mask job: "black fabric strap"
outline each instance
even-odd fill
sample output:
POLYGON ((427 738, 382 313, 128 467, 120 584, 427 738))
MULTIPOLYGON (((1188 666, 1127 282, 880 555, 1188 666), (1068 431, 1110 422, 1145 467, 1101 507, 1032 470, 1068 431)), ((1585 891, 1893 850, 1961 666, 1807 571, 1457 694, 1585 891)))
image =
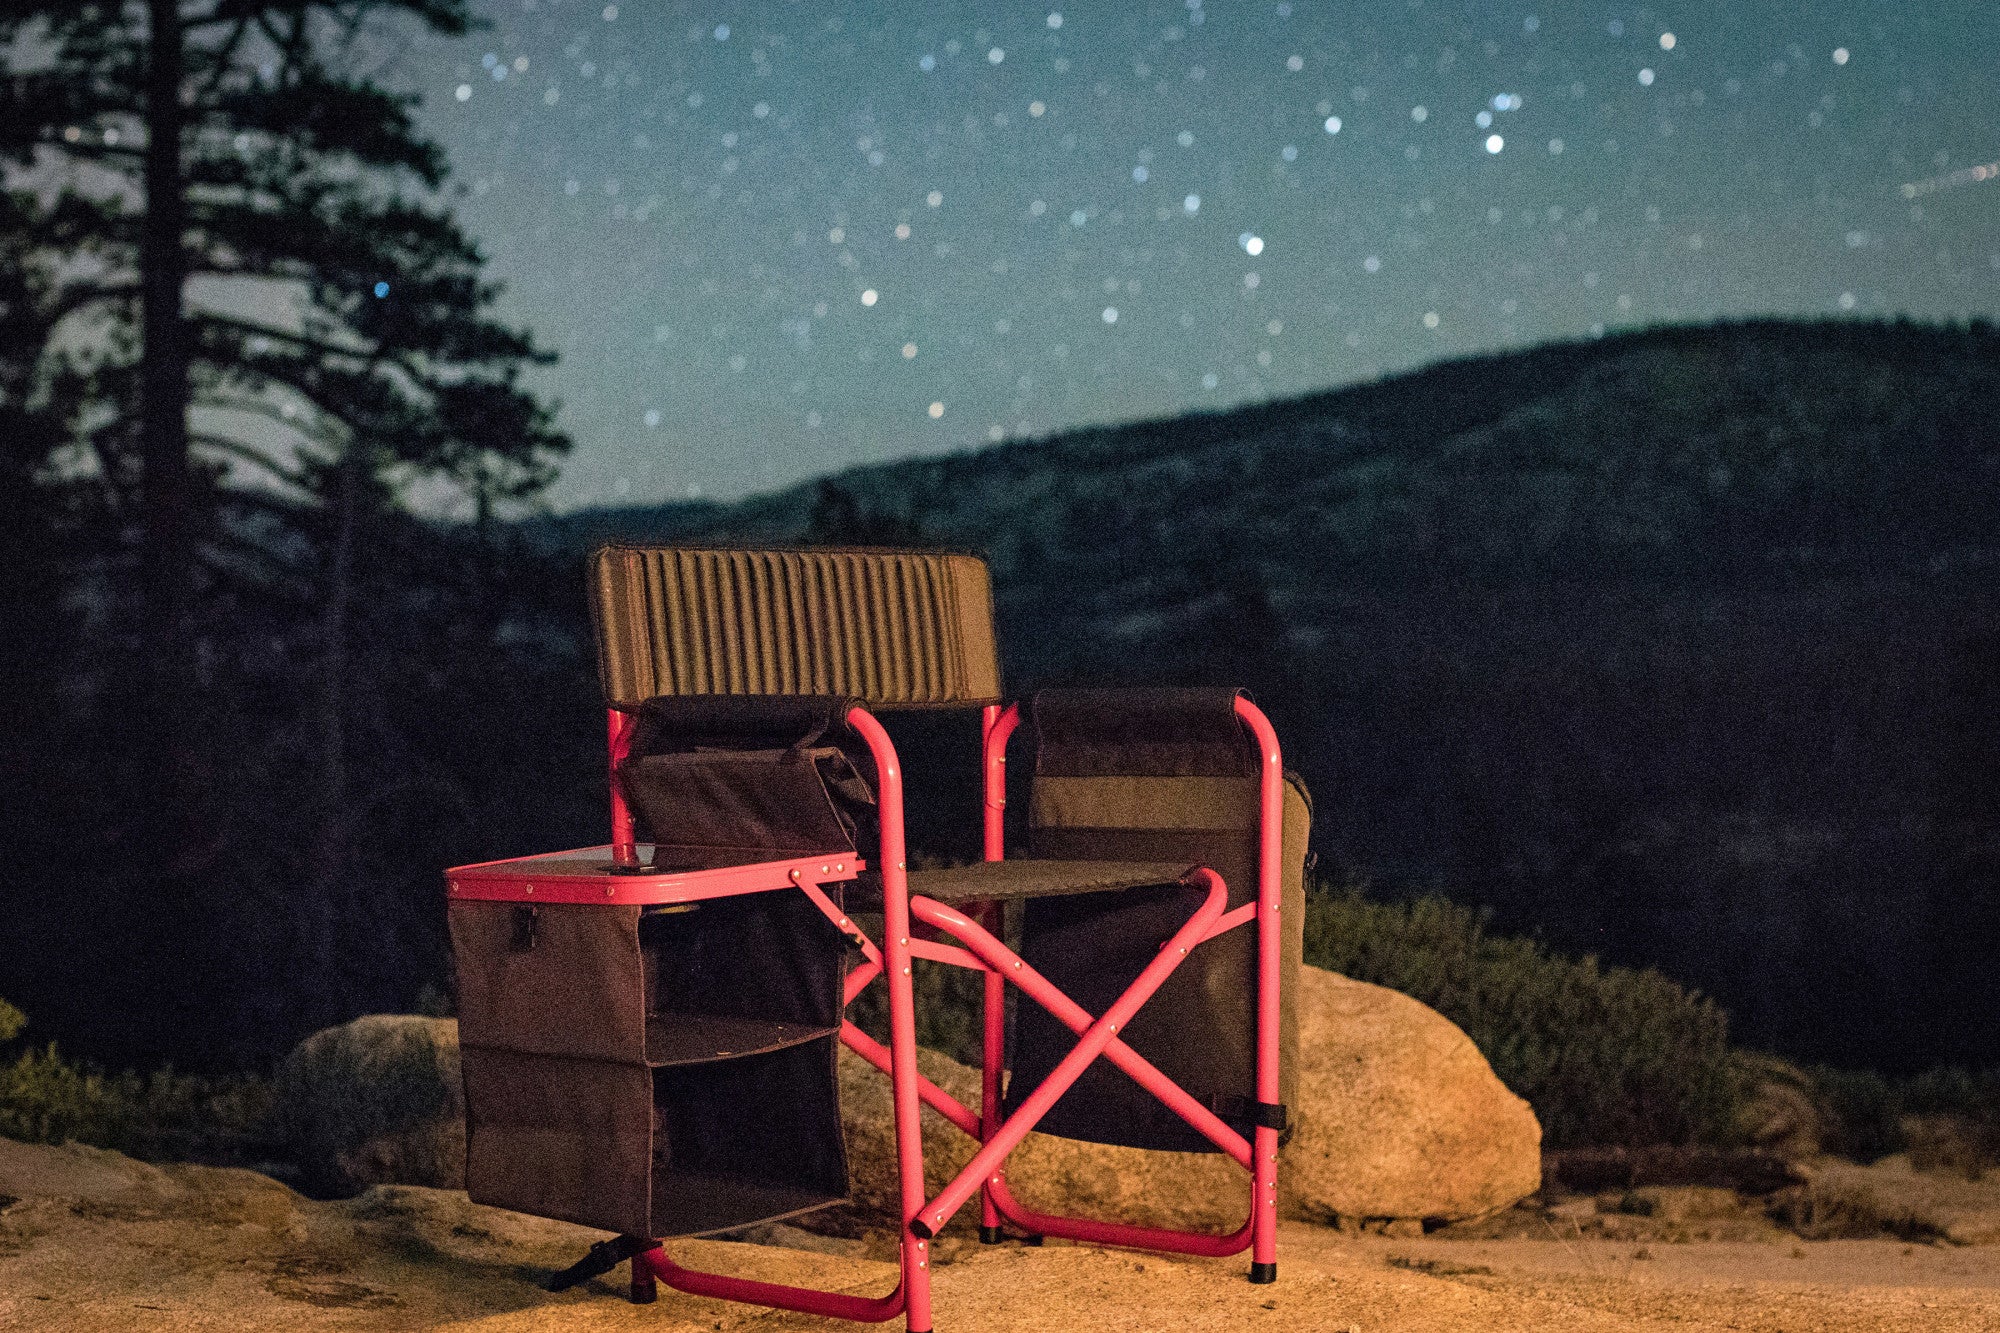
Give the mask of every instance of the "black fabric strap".
POLYGON ((1223 1120, 1240 1124, 1248 1124, 1254 1128, 1269 1128, 1283 1133, 1288 1127, 1288 1108, 1284 1103, 1259 1101, 1238 1096, 1217 1096, 1212 1099, 1211 1109, 1223 1120))

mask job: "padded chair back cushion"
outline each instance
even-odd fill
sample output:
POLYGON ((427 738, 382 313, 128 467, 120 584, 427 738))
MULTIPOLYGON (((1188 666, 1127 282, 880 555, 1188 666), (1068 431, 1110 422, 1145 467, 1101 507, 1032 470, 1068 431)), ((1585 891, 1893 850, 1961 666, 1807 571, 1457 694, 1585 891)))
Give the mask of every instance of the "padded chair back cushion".
POLYGON ((848 695, 877 707, 939 707, 996 702, 1001 692, 986 564, 972 556, 905 550, 757 550, 613 545, 594 553, 590 586, 604 695, 612 707, 628 709, 654 697, 693 695, 848 695))
MULTIPOLYGON (((1258 884, 1258 751, 1233 711, 1237 692, 1223 689, 1044 691, 1030 710, 1037 748, 1030 800, 1030 853, 1042 858, 1174 861, 1207 864, 1225 878, 1231 908, 1256 899, 1258 884)), ((1124 1036, 1130 1045, 1202 1102, 1225 1113, 1255 1097, 1257 951, 1255 927, 1245 926, 1199 946, 1140 1011, 1124 1036)), ((1177 887, 1031 901, 1024 912, 1023 953, 1027 961, 1089 1011, 1099 1014, 1117 998, 1200 902, 1199 891, 1177 887)), ((1180 1151, 1214 1151, 1211 1144, 1115 1068, 1097 1061, 1037 1126, 1043 1132, 1089 1141, 1180 1151)), ((1281 1097, 1288 1100, 1298 1038, 1293 1001, 1302 953, 1303 867, 1311 810, 1303 787, 1294 778, 1285 784, 1281 911, 1281 1097)), ((1020 1006, 1009 1104, 1027 1096, 1074 1044, 1076 1037, 1037 1005, 1020 1006)))

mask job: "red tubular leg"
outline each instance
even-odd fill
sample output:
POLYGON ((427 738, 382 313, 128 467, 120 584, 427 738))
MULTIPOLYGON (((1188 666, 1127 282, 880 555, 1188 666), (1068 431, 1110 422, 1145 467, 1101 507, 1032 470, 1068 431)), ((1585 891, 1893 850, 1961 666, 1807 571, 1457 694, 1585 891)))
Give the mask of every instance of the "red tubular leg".
POLYGON ((1237 1231, 1222 1236, 1039 1213, 1024 1206, 1013 1195, 1002 1174, 996 1173, 984 1183, 1002 1214, 1009 1220, 1031 1232, 1089 1243, 1210 1257, 1223 1257, 1240 1252, 1251 1245, 1255 1221, 1254 1212, 1237 1231))
POLYGON ((904 1289, 901 1284, 885 1297, 870 1298, 731 1277, 684 1268, 673 1263, 663 1246, 634 1257, 635 1264, 643 1260, 651 1272, 674 1289, 691 1294, 861 1322, 881 1322, 905 1311, 904 1289))
MULTIPOLYGON (((1081 1036, 1097 1020, 964 914, 927 898, 917 897, 911 908, 921 919, 960 937, 973 953, 998 974, 1011 979, 1024 993, 1081 1036)), ((1250 1143, 1121 1040, 1114 1038, 1103 1050, 1106 1057, 1249 1171, 1254 1160, 1250 1143)), ((1178 934, 1161 949, 1161 957, 1175 966, 1193 945, 1178 934)), ((1198 874, 1213 876, 1205 869, 1198 874)))
POLYGON ((1010 705, 1003 712, 989 706, 985 714, 983 752, 984 797, 983 806, 984 859, 989 862, 1004 859, 1004 813, 1006 802, 1006 746, 1020 719, 1018 706, 1010 705))
POLYGON ((843 997, 843 1007, 852 1003, 882 972, 882 966, 880 962, 871 961, 853 970, 849 975, 845 985, 843 997))
MULTIPOLYGON (((1280 1099, 1279 1056, 1281 936, 1280 932, 1283 775, 1282 758, 1275 732, 1264 714, 1246 699, 1238 698, 1235 711, 1257 740, 1260 751, 1260 844, 1258 902, 1259 954, 1257 1100, 1273 1105, 1280 1099)), ((1256 1129, 1252 1219, 1254 1226, 1252 1282, 1275 1281, 1277 1202, 1277 1130, 1263 1127, 1256 1129)))
POLYGON ((910 943, 911 934, 900 764, 889 736, 865 709, 854 708, 847 717, 851 728, 867 742, 877 771, 885 925, 882 949, 890 993, 891 1075, 903 1224, 901 1247, 905 1312, 910 1333, 929 1333, 931 1322, 927 1239, 914 1239, 909 1226, 923 1206, 923 1174, 910 943))
MULTIPOLYGON (((982 1086, 978 1137, 982 1143, 991 1140, 998 1128, 1002 1089, 1001 1084, 1004 1042, 1005 991, 1003 977, 989 970, 983 978, 982 1086)), ((1000 1215, 997 1203, 989 1190, 981 1188, 981 1239, 989 1244, 999 1240, 1000 1215)))
MULTIPOLYGON (((968 1108, 919 1073, 918 1082, 920 1100, 937 1111, 970 1137, 980 1139, 980 1120, 968 1108)), ((891 1053, 851 1022, 843 1022, 841 1034, 842 1042, 884 1073, 893 1076, 893 1059, 891 1053)))
POLYGON ((1228 892, 1221 877, 1203 867, 1192 873, 1208 886, 1205 901, 1101 1018, 1094 1022, 1070 1052, 973 1157, 972 1161, 936 1198, 921 1206, 921 1221, 929 1235, 941 1231, 952 1215, 990 1176, 1089 1063, 1099 1055, 1184 958, 1187 950, 1221 913, 1228 892))
MULTIPOLYGON (((1018 706, 1009 705, 1004 712, 996 705, 989 705, 983 712, 982 764, 984 780, 983 819, 984 859, 990 862, 1004 859, 1004 813, 1006 801, 1005 756, 1008 740, 1020 721, 1018 706)), ((982 1061, 981 1142, 989 1140, 998 1128, 1004 1046, 1004 979, 991 972, 984 979, 982 1061)), ((982 1187, 981 1240, 992 1244, 1000 1239, 1000 1209, 991 1192, 982 1187)), ((1002 922, 993 921, 996 935, 1002 922)))

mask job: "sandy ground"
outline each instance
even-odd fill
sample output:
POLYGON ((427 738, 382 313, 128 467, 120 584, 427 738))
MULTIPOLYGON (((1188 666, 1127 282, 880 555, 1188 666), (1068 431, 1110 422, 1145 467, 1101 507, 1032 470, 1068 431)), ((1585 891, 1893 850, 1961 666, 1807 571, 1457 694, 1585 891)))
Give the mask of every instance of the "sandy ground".
MULTIPOLYGON (((782 1332, 850 1325, 662 1292, 658 1304, 635 1308, 609 1278, 558 1296, 540 1290, 540 1278, 575 1259, 598 1233, 474 1206, 462 1194, 388 1186, 347 1202, 313 1203, 252 1172, 146 1166, 91 1149, 32 1149, 0 1142, 0 1329, 111 1330, 648 1330, 652 1333, 782 1332)), ((2000 1330, 2000 1246, 1952 1247, 1884 1241, 1626 1242, 1570 1237, 1489 1240, 1345 1235, 1295 1223, 1281 1231, 1279 1283, 1248 1285, 1244 1260, 1190 1260, 1053 1243, 1038 1248, 943 1241, 935 1281, 936 1328, 952 1333, 994 1330, 1359 1330, 1364 1333, 1440 1330, 1922 1330, 2000 1330)), ((774 1245, 692 1240, 673 1248, 683 1264, 873 1294, 893 1285, 893 1269, 868 1242, 832 1240, 772 1227, 774 1245)))

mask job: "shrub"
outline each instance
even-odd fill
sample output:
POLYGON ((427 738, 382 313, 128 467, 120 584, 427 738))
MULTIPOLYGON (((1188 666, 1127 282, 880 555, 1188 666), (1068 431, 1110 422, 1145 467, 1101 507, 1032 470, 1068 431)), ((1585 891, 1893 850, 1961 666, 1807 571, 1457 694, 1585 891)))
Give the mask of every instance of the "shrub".
POLYGON ((1848 1071, 1819 1066, 1809 1069, 1812 1099, 1819 1119, 1821 1149, 1828 1153, 1864 1164, 1901 1150, 1904 1145, 1901 1099, 1896 1088, 1882 1076, 1871 1071, 1848 1071))
POLYGON ((1542 1123, 1547 1148, 1725 1143, 1732 1135, 1741 1091, 1728 1042, 1726 1014, 1712 1002, 1654 971, 1602 966, 1595 958, 1566 959, 1529 940, 1488 935, 1482 914, 1435 896, 1399 903, 1374 902, 1355 890, 1315 886, 1310 893, 1305 925, 1307 962, 1400 991, 1434 1008, 1465 1030, 1507 1085, 1530 1102, 1542 1123))
MULTIPOLYGON (((0 1137, 50 1145, 74 1141, 157 1160, 202 1160, 232 1162, 254 1160, 269 1144, 269 1088, 263 1080, 242 1076, 217 1080, 201 1079, 164 1069, 145 1074, 128 1071, 109 1073, 68 1061, 52 1043, 23 1049, 9 1061, 0 1061, 0 1137)), ((19 1036, 27 1021, 18 1009, 0 999, 0 1046, 19 1036)))
POLYGON ((1918 1170, 1944 1170, 1976 1177, 2000 1164, 2000 1069, 1975 1072, 1954 1068, 1934 1069, 1896 1083, 1870 1071, 1849 1071, 1820 1066, 1810 1070, 1813 1100, 1820 1120, 1823 1146, 1827 1152, 1864 1163, 1907 1151, 1918 1170))

